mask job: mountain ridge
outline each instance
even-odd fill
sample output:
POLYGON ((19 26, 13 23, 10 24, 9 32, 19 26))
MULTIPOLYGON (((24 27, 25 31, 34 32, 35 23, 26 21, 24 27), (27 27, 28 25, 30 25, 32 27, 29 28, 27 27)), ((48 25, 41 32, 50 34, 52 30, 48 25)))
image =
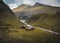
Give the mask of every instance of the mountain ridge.
MULTIPOLYGON (((3 3, 0 3, 3 7, 0 8, 0 43, 60 43, 60 42, 59 38, 60 40, 60 35, 58 35, 51 33, 45 31, 38 28, 36 28, 33 30, 24 30, 27 28, 22 29, 20 28, 21 24, 19 19, 15 16, 15 13, 14 15, 12 11, 12 14, 8 8, 7 7, 9 6, 3 5, 1 4, 3 3), (5 7, 7 8, 4 8, 5 7), (18 27, 17 28, 17 26, 18 26, 18 27), (57 40, 56 41, 56 39, 57 39, 57 40)), ((21 14, 25 13, 27 12, 23 12, 21 14)), ((33 16, 36 15, 35 13, 33 16)), ((24 26, 24 25, 25 24, 21 25, 24 26)), ((38 13, 37 15, 39 16, 38 13)), ((35 22, 38 20, 34 21, 35 22)), ((20 11, 20 8, 19 9, 20 11)), ((25 11, 26 11, 26 10, 25 9, 25 11)), ((29 12, 28 13, 29 15, 29 12)), ((34 19, 33 18, 33 20, 34 20, 34 19)))
MULTIPOLYGON (((3 22, 9 24, 14 25, 18 25, 16 23, 20 22, 17 18, 13 11, 1 0, 0 0, 1 4, 0 2, 0 22, 3 22), (17 21, 14 21, 15 20, 17 21)), ((3 23, 0 23, 1 24, 3 23)))
POLYGON ((58 9, 58 6, 54 6, 45 4, 37 2, 32 6, 40 6, 38 5, 42 6, 46 6, 53 7, 57 7, 58 9))
POLYGON ((27 5, 28 7, 25 7, 26 5, 22 6, 22 5, 17 8, 13 10, 18 18, 20 17, 18 16, 22 16, 20 14, 24 13, 22 14, 27 17, 27 15, 29 19, 32 15, 45 13, 54 13, 59 10, 60 10, 60 7, 56 7, 43 4, 36 2, 36 4, 30 7, 31 6, 27 5), (37 5, 38 5, 38 6, 37 7, 37 5), (22 12, 23 13, 21 13, 21 12, 22 12))

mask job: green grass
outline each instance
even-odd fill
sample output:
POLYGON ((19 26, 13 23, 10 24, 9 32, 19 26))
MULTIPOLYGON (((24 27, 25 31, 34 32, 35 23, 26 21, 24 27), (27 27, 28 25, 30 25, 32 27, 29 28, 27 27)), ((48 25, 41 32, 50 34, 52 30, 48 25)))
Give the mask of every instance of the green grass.
MULTIPOLYGON (((12 14, 8 8, 7 10, 7 6, 4 6, 4 4, 0 3, 2 6, 1 6, 3 10, 3 11, 0 12, 0 43, 60 43, 60 35, 58 35, 46 32, 36 28, 35 30, 28 31, 24 29, 18 28, 20 27, 22 23, 14 16, 13 11, 12 14), (4 8, 6 7, 6 9, 4 8)), ((0 9, 1 9, 1 8, 0 7, 0 9)))
POLYGON ((22 23, 16 18, 15 17, 10 15, 10 13, 5 12, 1 12, 0 15, 1 15, 0 18, 0 43, 60 43, 59 39, 60 41, 60 39, 59 35, 57 35, 43 31, 39 29, 35 29, 35 30, 28 31, 24 29, 20 29, 19 27, 20 27, 22 23), (2 24, 2 25, 1 26, 1 24, 2 24), (18 26, 18 27, 17 28, 17 26, 18 26))
POLYGON ((34 26, 46 29, 52 29, 50 30, 55 31, 60 32, 60 22, 59 24, 60 20, 60 16, 59 18, 60 15, 55 13, 56 14, 37 14, 32 16, 29 23, 34 26))
POLYGON ((10 12, 2 10, 4 11, 0 12, 0 25, 3 24, 1 25, 5 24, 3 23, 11 25, 20 26, 21 24, 21 22, 16 18, 18 17, 13 16, 10 12))
POLYGON ((35 30, 28 31, 24 29, 22 29, 15 27, 11 26, 13 27, 3 27, 5 28, 0 27, 0 40, 1 38, 0 43, 60 43, 59 38, 60 40, 59 34, 58 36, 54 34, 43 31, 39 29, 35 29, 35 30))

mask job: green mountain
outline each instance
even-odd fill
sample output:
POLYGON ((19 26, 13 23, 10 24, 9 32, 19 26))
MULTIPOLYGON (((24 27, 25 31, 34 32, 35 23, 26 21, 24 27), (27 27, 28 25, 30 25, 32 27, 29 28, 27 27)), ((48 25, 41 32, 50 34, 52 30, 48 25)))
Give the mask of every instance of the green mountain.
POLYGON ((15 25, 19 26, 20 24, 20 22, 17 18, 13 12, 6 4, 1 1, 0 2, 0 26, 3 26, 7 24, 8 25, 15 25))
POLYGON ((34 26, 46 29, 55 31, 60 32, 60 22, 59 24, 60 20, 60 15, 55 14, 49 15, 51 14, 36 14, 38 15, 33 15, 29 21, 30 24, 34 26))
MULTIPOLYGON (((32 25, 37 27, 44 28, 44 29, 48 29, 48 30, 56 31, 56 32, 60 32, 60 23, 59 22, 60 22, 60 7, 53 7, 54 6, 42 5, 40 3, 41 7, 43 7, 43 9, 39 9, 42 10, 43 13, 40 13, 40 14, 35 14, 35 15, 32 15, 32 17, 30 18, 30 20, 27 22, 30 23, 32 25), (44 13, 43 11, 49 10, 47 12, 44 13), (43 7, 44 6, 44 7, 43 7)), ((37 7, 37 6, 40 7, 38 6, 39 4, 37 3, 35 6, 37 7), (37 4, 38 4, 38 5, 37 4)))
POLYGON ((32 6, 30 5, 23 4, 17 8, 13 9, 14 12, 16 16, 20 19, 26 19, 28 20, 31 16, 37 14, 41 14, 46 13, 50 14, 48 13, 55 13, 57 9, 58 11, 60 8, 58 7, 51 6, 43 4, 36 2, 36 4, 32 6), (28 18, 28 19, 27 19, 27 18, 28 18))
POLYGON ((22 24, 17 18, 15 15, 7 5, 1 0, 0 1, 0 43, 60 43, 60 35, 51 33, 38 29, 39 28, 29 31, 28 31, 24 29, 20 29, 21 24, 22 24), (18 27, 17 28, 17 26, 18 26, 18 27))
POLYGON ((60 26, 60 23, 59 25, 60 19, 59 21, 60 15, 59 16, 60 12, 59 14, 60 10, 60 7, 51 6, 43 4, 36 2, 37 3, 33 6, 31 6, 23 4, 17 8, 13 10, 18 18, 22 19, 26 19, 28 23, 33 24, 31 25, 35 26, 46 29, 50 30, 48 29, 55 31, 60 32, 60 28, 59 30, 60 26), (21 8, 21 9, 20 10, 20 8, 21 8))
POLYGON ((21 19, 27 19, 31 16, 30 12, 26 12, 28 11, 29 11, 29 10, 32 6, 31 5, 23 4, 18 7, 14 9, 13 10, 13 11, 18 18, 21 19))

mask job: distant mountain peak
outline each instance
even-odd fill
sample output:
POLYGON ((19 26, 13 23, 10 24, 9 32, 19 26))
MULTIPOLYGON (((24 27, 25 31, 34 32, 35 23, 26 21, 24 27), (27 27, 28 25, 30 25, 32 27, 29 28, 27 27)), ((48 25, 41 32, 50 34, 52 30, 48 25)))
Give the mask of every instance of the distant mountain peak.
POLYGON ((22 4, 18 7, 16 8, 25 8, 23 7, 27 8, 31 8, 33 6, 26 4, 22 4))
POLYGON ((54 6, 44 4, 42 3, 36 2, 34 6, 47 6, 52 7, 54 6))
MULTIPOLYGON (((37 2, 33 5, 36 6, 47 6, 52 7, 56 7, 58 6, 54 6, 45 4, 37 2)), ((60 7, 59 6, 59 8, 60 8, 60 7)))
POLYGON ((36 2, 34 6, 39 6, 46 5, 41 3, 36 2))

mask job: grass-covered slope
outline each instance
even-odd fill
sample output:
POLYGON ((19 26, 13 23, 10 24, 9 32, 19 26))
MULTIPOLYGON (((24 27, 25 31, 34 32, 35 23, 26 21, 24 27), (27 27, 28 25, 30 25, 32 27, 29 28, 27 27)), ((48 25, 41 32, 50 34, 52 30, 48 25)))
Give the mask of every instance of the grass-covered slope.
POLYGON ((47 14, 51 13, 54 13, 58 10, 60 9, 59 7, 51 6, 43 4, 36 2, 36 4, 32 6, 23 4, 20 6, 14 9, 13 10, 16 15, 19 19, 26 19, 26 21, 28 17, 28 19, 33 15, 38 14, 49 13, 47 14))
POLYGON ((57 12, 53 14, 52 13, 50 14, 51 13, 47 14, 43 13, 45 14, 38 14, 34 15, 30 18, 29 23, 34 26, 46 29, 50 30, 48 29, 55 31, 60 32, 60 13, 58 12, 57 12))
POLYGON ((3 35, 1 36, 0 37, 0 43, 60 43, 60 36, 59 38, 60 35, 53 34, 45 31, 43 31, 37 28, 37 29, 30 31, 20 29, 15 27, 16 28, 12 27, 9 27, 9 28, 1 31, 0 29, 0 33, 2 33, 0 35, 3 35))
POLYGON ((20 23, 19 20, 17 18, 14 13, 12 12, 12 10, 4 3, 2 1, 0 1, 0 27, 1 25, 4 26, 5 24, 8 24, 8 25, 17 25, 17 26, 20 25, 20 23), (4 24, 5 23, 5 24, 4 24))
MULTIPOLYGON (((60 43, 60 36, 59 38, 60 35, 53 34, 45 31, 43 31, 37 28, 37 29, 30 31, 24 30, 26 29, 23 30, 16 26, 20 26, 21 24, 18 19, 14 16, 13 15, 8 9, 10 8, 7 9, 7 6, 2 3, 0 3, 0 5, 3 5, 1 6, 0 7, 0 43, 60 43), (3 6, 3 7, 2 8, 2 6, 3 6), (6 7, 6 8, 5 9, 5 7, 6 7)), ((1 0, 0 2, 2 2, 1 0)))

